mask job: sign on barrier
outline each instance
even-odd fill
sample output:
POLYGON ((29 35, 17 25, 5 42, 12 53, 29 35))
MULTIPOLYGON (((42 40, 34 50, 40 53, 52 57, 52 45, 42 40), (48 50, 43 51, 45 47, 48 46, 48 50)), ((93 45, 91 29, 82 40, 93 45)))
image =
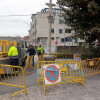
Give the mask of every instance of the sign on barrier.
POLYGON ((70 82, 71 83, 78 83, 78 82, 84 85, 85 85, 85 81, 84 74, 82 68, 81 62, 77 61, 39 61, 37 65, 37 71, 38 81, 38 85, 39 87, 39 82, 42 81, 43 83, 44 95, 45 93, 45 87, 53 85, 68 83, 70 82))
POLYGON ((80 54, 74 54, 74 60, 79 61, 81 60, 80 54))
POLYGON ((68 64, 69 67, 73 70, 78 70, 79 68, 78 63, 74 63, 76 64, 68 64))
POLYGON ((61 82, 60 72, 59 67, 59 65, 57 64, 51 64, 49 65, 45 65, 43 66, 44 72, 45 85, 46 84, 52 84, 56 83, 61 82))

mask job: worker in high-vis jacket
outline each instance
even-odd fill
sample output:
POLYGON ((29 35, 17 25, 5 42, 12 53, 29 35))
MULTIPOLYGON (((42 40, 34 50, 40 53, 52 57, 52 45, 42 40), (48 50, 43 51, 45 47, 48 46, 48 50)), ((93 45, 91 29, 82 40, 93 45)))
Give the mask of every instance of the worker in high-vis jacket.
MULTIPOLYGON (((8 56, 10 57, 10 65, 19 66, 19 60, 17 47, 15 47, 13 43, 10 43, 10 48, 8 52, 8 56)), ((17 71, 17 68, 13 69, 16 71, 17 71)))
POLYGON ((40 43, 37 49, 37 53, 39 58, 39 61, 42 61, 43 60, 44 48, 40 43))

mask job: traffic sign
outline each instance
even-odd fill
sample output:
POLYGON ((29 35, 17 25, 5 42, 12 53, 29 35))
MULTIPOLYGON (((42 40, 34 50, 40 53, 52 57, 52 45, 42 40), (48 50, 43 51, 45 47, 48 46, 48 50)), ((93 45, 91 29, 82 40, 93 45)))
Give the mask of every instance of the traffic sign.
POLYGON ((81 60, 80 54, 74 54, 74 60, 79 61, 81 60))
POLYGON ((51 65, 46 65, 42 67, 45 68, 44 72, 45 84, 52 84, 56 83, 61 82, 60 73, 59 69, 59 65, 57 64, 49 64, 51 65))
POLYGON ((55 41, 56 46, 58 43, 58 41, 55 41))

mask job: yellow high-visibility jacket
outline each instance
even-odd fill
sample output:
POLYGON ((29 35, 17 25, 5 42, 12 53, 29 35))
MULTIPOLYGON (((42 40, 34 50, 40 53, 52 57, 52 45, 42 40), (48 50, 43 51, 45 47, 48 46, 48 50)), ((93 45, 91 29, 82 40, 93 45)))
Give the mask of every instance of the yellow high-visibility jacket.
POLYGON ((16 47, 14 46, 13 46, 9 49, 8 56, 18 56, 18 51, 16 47))
POLYGON ((44 47, 38 47, 37 50, 37 52, 39 55, 44 53, 44 47))

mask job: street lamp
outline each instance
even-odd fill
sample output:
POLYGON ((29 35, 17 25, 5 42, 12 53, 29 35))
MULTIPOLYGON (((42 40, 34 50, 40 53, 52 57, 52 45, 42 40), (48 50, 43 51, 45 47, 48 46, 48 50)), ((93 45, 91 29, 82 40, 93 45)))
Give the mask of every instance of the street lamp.
POLYGON ((22 37, 18 34, 15 34, 17 37, 18 44, 20 42, 21 38, 22 37))
MULTIPOLYGON (((30 30, 28 30, 29 34, 29 39, 30 37, 29 43, 32 44, 33 44, 33 37, 31 35, 31 28, 32 28, 31 24, 30 24, 26 22, 22 22, 26 24, 30 27, 30 30), (32 40, 31 41, 31 39, 32 39, 32 40)), ((33 33, 32 32, 32 34, 33 34, 33 33)))

